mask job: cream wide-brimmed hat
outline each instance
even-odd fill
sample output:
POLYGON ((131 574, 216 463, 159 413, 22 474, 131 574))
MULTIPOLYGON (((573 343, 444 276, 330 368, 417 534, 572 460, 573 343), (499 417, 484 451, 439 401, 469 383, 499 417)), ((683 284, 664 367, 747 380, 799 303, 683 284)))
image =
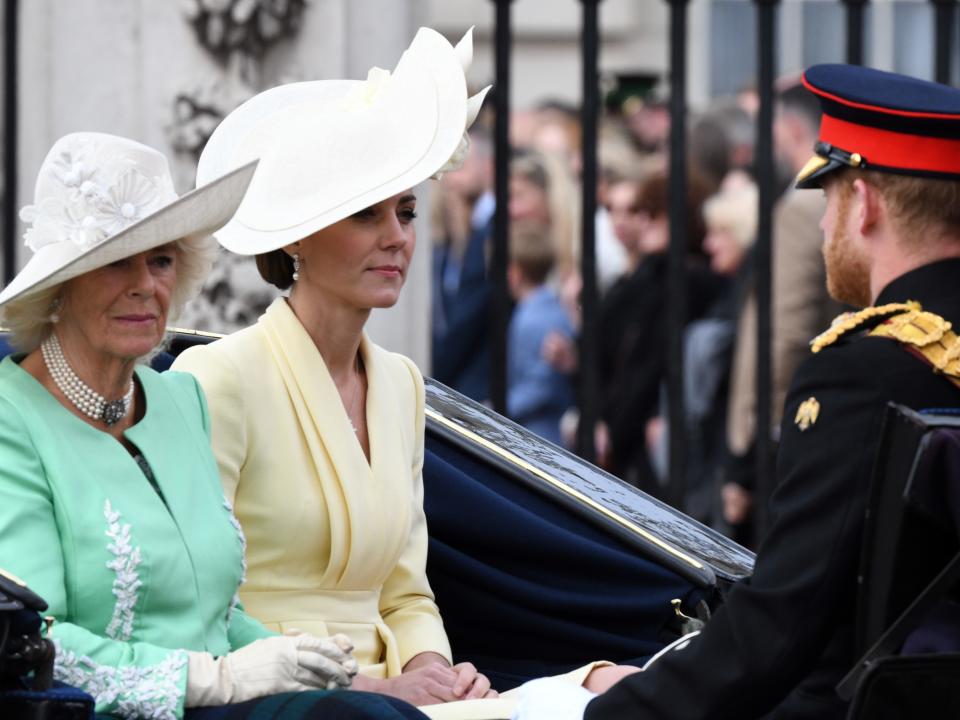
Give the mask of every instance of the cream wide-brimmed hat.
POLYGON ((216 129, 199 157, 198 184, 258 157, 261 163, 236 216, 214 236, 227 250, 246 255, 266 253, 294 242, 442 172, 458 166, 467 152, 466 130, 475 119, 488 88, 469 98, 464 74, 472 59, 472 30, 454 47, 435 30, 422 27, 392 73, 373 67, 365 81, 331 80, 291 83, 264 91, 232 111, 216 129))
POLYGON ((26 297, 103 266, 172 241, 209 236, 234 214, 252 177, 256 162, 251 162, 210 180, 180 198, 176 194, 166 157, 157 150, 120 136, 79 131, 62 137, 52 146, 38 173, 33 204, 23 207, 19 215, 29 226, 24 235, 25 243, 35 254, 0 294, 0 305, 26 297))

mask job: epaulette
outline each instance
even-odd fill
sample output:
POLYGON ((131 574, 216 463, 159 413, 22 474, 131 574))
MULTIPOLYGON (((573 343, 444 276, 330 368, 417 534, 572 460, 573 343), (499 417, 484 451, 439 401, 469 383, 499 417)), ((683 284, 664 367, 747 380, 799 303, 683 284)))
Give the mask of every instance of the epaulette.
POLYGON ((816 353, 838 341, 842 337, 855 330, 871 320, 882 319, 895 314, 922 310, 920 304, 912 301, 904 303, 892 303, 879 306, 871 306, 857 312, 846 312, 836 317, 832 322, 830 328, 813 339, 810 344, 812 352, 816 353))
POLYGON ((869 332, 869 336, 889 338, 903 345, 906 349, 931 366, 935 372, 942 374, 955 385, 960 386, 960 337, 952 329, 952 324, 941 316, 918 308, 888 318, 869 332))

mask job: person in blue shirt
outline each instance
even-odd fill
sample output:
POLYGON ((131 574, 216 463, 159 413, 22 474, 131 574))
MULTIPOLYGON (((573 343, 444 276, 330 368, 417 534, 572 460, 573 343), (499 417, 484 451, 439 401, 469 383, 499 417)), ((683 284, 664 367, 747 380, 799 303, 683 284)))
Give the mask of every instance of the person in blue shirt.
POLYGON ((508 369, 507 412, 511 418, 541 436, 557 444, 561 443, 559 424, 562 415, 573 402, 573 389, 570 376, 555 369, 543 357, 542 348, 545 338, 552 333, 573 336, 572 324, 558 296, 546 283, 555 262, 555 254, 548 226, 538 223, 517 223, 511 229, 509 248, 508 281, 511 294, 516 304, 510 323, 508 335, 508 369))

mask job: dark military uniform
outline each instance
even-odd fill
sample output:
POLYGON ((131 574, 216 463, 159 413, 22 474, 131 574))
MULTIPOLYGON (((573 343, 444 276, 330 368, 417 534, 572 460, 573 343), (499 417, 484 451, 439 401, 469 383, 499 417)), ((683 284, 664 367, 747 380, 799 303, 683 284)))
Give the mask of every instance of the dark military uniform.
MULTIPOLYGON (((960 390, 903 343, 869 334, 873 327, 904 315, 904 308, 894 305, 886 312, 873 314, 870 309, 849 318, 846 332, 838 330, 798 370, 786 403, 778 461, 779 484, 771 502, 773 525, 760 550, 752 579, 734 588, 702 634, 685 649, 667 654, 646 672, 631 676, 588 704, 585 720, 644 718, 842 718, 847 710, 833 689, 855 662, 854 625, 858 565, 863 535, 864 513, 884 408, 889 401, 918 409, 960 406, 960 390)), ((960 260, 944 260, 897 277, 878 297, 876 306, 916 301, 927 311, 960 325, 960 260)))

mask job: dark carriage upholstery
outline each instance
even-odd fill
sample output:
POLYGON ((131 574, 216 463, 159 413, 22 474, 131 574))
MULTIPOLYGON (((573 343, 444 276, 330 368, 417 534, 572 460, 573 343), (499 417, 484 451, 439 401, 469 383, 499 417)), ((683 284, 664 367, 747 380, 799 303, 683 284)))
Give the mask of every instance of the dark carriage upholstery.
POLYGON ((639 664, 673 638, 671 599, 682 598, 685 607, 697 605, 703 594, 688 581, 644 558, 613 536, 464 451, 428 434, 424 470, 425 504, 430 532, 428 572, 457 660, 470 660, 501 689, 508 689, 528 679, 564 672, 598 659, 639 664))
MULTIPOLYGON (((864 653, 899 616, 960 549, 960 423, 941 415, 917 414, 905 408, 890 408, 884 423, 882 447, 875 468, 866 531, 867 535, 862 563, 863 579, 859 600, 858 648, 864 653)), ((960 636, 955 629, 951 633, 959 642, 930 649, 960 651, 960 636)), ((923 644, 915 637, 906 644, 919 649, 923 644)), ((946 626, 940 637, 945 643, 948 634, 946 626)), ((955 620, 960 627, 960 614, 955 620)))

